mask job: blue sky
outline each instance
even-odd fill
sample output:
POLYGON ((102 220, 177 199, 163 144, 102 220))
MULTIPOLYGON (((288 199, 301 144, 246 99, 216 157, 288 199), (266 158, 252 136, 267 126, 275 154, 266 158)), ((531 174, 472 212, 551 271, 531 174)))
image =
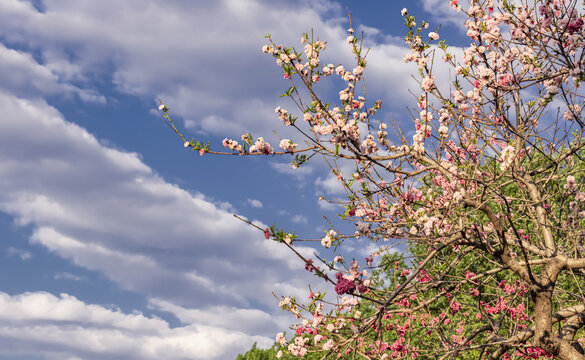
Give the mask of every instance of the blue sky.
MULTIPOLYGON (((295 137, 280 124, 273 111, 276 106, 292 107, 278 96, 288 86, 272 59, 261 52, 265 34, 271 33, 275 41, 300 47, 300 34, 311 31, 329 43, 324 62, 353 64, 345 40, 347 33, 346 4, 352 12, 355 29, 364 31, 370 51, 367 73, 368 97, 385 101, 381 117, 407 122, 407 105, 415 103, 407 89, 417 87, 411 76, 415 68, 401 61, 407 51, 401 40, 405 30, 399 11, 404 7, 455 37, 460 37, 447 1, 342 1, 220 0, 214 1, 156 0, 2 0, 0 8, 0 204, 0 359, 232 359, 255 343, 271 345, 275 334, 294 320, 279 310, 272 294, 307 296, 311 277, 286 249, 264 239, 261 233, 231 216, 235 213, 267 225, 275 224, 310 237, 322 237, 326 225, 323 214, 334 220, 337 211, 318 199, 319 195, 340 196, 339 188, 318 161, 293 173, 289 158, 202 157, 186 150, 162 120, 156 104, 159 97, 170 107, 172 115, 188 136, 207 141, 218 149, 224 137, 239 138, 243 129, 278 145, 273 129, 282 137, 295 137)), ((363 238, 348 255, 366 256, 369 245, 363 238)), ((323 85, 324 96, 337 94, 334 84, 323 85)), ((300 246, 304 254, 326 251, 300 246)))

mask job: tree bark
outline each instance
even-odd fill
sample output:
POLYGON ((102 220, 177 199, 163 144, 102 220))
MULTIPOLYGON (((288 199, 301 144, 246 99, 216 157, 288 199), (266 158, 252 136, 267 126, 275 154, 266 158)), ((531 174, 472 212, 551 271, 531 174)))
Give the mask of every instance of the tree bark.
POLYGON ((556 336, 552 328, 552 290, 546 289, 547 290, 534 291, 535 306, 534 310, 535 324, 534 345, 539 347, 548 352, 554 355, 561 360, 585 360, 585 356, 581 353, 567 341, 556 336))

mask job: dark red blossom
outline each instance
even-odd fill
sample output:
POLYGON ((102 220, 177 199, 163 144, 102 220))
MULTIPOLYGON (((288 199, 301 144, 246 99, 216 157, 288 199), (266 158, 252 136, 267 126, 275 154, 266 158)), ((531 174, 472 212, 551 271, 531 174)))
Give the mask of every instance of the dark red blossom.
POLYGON ((567 27, 570 35, 572 35, 580 30, 584 23, 583 19, 580 18, 575 21, 571 23, 569 23, 567 27))
POLYGON ((315 268, 313 265, 313 261, 314 260, 311 259, 307 260, 307 261, 305 265, 305 269, 310 272, 313 272, 315 268))
POLYGON ((339 272, 335 275, 338 281, 336 285, 335 286, 335 290, 338 295, 348 294, 352 294, 356 291, 356 286, 354 282, 343 277, 343 273, 339 272))
POLYGON ((431 280, 428 274, 425 270, 421 270, 418 280, 421 283, 425 283, 430 281, 431 280))

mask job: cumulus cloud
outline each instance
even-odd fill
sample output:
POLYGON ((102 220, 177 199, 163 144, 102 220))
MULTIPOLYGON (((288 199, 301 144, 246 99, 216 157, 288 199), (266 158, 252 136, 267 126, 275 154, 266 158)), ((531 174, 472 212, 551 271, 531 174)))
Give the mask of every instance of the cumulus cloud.
POLYGON ((276 171, 277 173, 286 175, 291 178, 301 187, 307 182, 307 179, 313 178, 315 171, 315 162, 319 162, 319 159, 315 159, 315 161, 303 164, 302 166, 293 169, 290 162, 271 162, 269 163, 272 169, 276 171))
MULTIPOLYGON (((239 308, 227 306, 215 306, 203 311, 199 309, 181 307, 169 302, 158 299, 151 299, 150 304, 151 308, 171 313, 180 320, 183 324, 204 323, 210 326, 227 327, 229 328, 232 321, 242 324, 241 330, 249 334, 261 334, 266 333, 266 324, 272 324, 271 327, 284 329, 288 327, 294 320, 288 313, 272 314, 259 309, 247 308, 239 308), (224 314, 224 316, 217 316, 217 314, 224 314)), ((271 338, 274 334, 268 333, 267 336, 271 338)), ((272 341, 266 344, 271 345, 272 341)))
MULTIPOLYGON (((7 0, 0 4, 0 33, 8 42, 38 51, 43 65, 32 64, 46 72, 43 76, 64 79, 111 78, 118 90, 148 99, 163 98, 173 112, 183 117, 191 130, 236 137, 245 129, 264 136, 271 123, 275 129, 280 126, 272 110, 277 105, 284 105, 277 97, 288 84, 277 80, 283 76, 271 57, 261 53, 260 49, 266 42, 265 36, 269 31, 277 42, 300 47, 300 33, 312 30, 320 38, 328 41, 328 49, 323 56, 323 62, 344 63, 348 69, 356 64, 346 41, 346 15, 340 5, 331 1, 301 1, 293 7, 281 1, 243 0, 225 0, 212 2, 156 1, 131 0, 122 2, 111 0, 81 2, 45 0, 42 12, 23 0, 7 0)), ((366 28, 373 40, 368 59, 368 94, 398 104, 410 99, 406 90, 413 82, 402 59, 407 49, 394 38, 380 35, 378 29, 366 28), (388 86, 389 80, 401 86, 388 86)), ((338 93, 332 85, 319 85, 320 90, 334 94, 338 93)), ((287 137, 293 132, 288 129, 279 135, 287 137)))
POLYGON ((248 205, 249 205, 256 208, 262 208, 263 206, 262 202, 256 199, 247 199, 247 201, 248 205))
POLYGON ((29 97, 33 96, 37 97, 57 94, 66 96, 77 95, 82 101, 91 102, 106 103, 105 97, 99 94, 95 90, 79 88, 70 82, 71 77, 64 77, 50 64, 43 65, 38 63, 30 53, 10 49, 0 42, 0 75, 3 80, 0 84, 0 88, 10 92, 16 95, 29 97))
POLYGON ((88 279, 84 276, 81 276, 77 275, 67 272, 60 272, 56 274, 52 277, 56 280, 64 280, 81 281, 85 281, 88 279))
POLYGON ((122 358, 127 359, 158 359, 163 358, 171 360, 222 358, 228 348, 244 349, 251 341, 267 346, 271 340, 267 337, 253 336, 219 327, 203 325, 189 325, 171 328, 167 322, 155 317, 147 317, 140 313, 126 314, 117 309, 110 309, 97 305, 87 304, 70 295, 64 294, 57 296, 44 292, 31 292, 12 296, 0 291, 0 344, 4 353, 17 353, 33 355, 44 353, 50 357, 96 359, 122 358))
POLYGON ((341 210, 341 206, 336 203, 335 200, 325 199, 326 198, 321 198, 317 201, 317 205, 321 210, 330 211, 336 211, 341 210))
MULTIPOLYGON (((450 6, 448 2, 443 1, 439 0, 422 0, 423 7, 428 13, 432 15, 433 21, 437 23, 430 25, 436 26, 440 24, 446 24, 448 23, 454 26, 463 32, 466 30, 464 26, 466 16, 463 12, 458 12, 450 6)), ((466 6, 463 3, 462 6, 466 6)))
POLYGON ((13 247, 10 247, 5 250, 6 255, 10 257, 17 257, 24 261, 27 260, 31 259, 34 255, 29 251, 27 251, 22 249, 18 249, 13 247))
POLYGON ((322 189, 325 193, 330 194, 338 195, 345 194, 344 188, 340 181, 341 180, 337 180, 335 175, 327 175, 324 177, 319 176, 314 182, 318 189, 322 189))
POLYGON ((308 223, 308 221, 307 217, 303 215, 298 214, 291 217, 291 221, 294 223, 300 223, 304 224, 308 223))
MULTIPOLYGON (((0 170, 3 175, 0 185, 0 209, 14 217, 18 224, 32 226, 31 243, 42 246, 81 267, 98 272, 125 289, 130 290, 180 306, 221 317, 224 327, 205 329, 206 323, 191 324, 197 330, 193 338, 186 336, 193 328, 167 333, 171 339, 161 349, 174 343, 180 348, 183 337, 193 342, 192 349, 198 349, 211 339, 231 339, 211 347, 215 352, 201 358, 213 358, 221 348, 228 354, 250 347, 253 334, 243 335, 249 325, 229 320, 230 312, 215 313, 217 305, 240 309, 257 308, 274 309, 275 302, 270 295, 272 291, 289 295, 305 296, 308 275, 285 248, 264 239, 263 234, 240 221, 201 194, 191 193, 165 181, 142 161, 138 155, 105 147, 97 139, 82 128, 65 120, 58 111, 40 100, 25 100, 0 92, 0 107, 11 114, 11 121, 0 121, 0 170)), ((94 334, 86 328, 73 333, 48 326, 41 333, 52 333, 44 341, 60 349, 70 343, 67 339, 94 334)), ((264 337, 279 330, 268 316, 258 318, 256 329, 262 329, 264 337)), ((9 328, 0 331, 0 343, 8 338, 24 336, 28 328, 9 328)), ((83 358, 99 358, 84 356, 79 347, 71 350, 83 358)), ((313 250, 299 248, 303 253, 310 254, 313 250)), ((98 347, 87 346, 98 353, 98 347)))

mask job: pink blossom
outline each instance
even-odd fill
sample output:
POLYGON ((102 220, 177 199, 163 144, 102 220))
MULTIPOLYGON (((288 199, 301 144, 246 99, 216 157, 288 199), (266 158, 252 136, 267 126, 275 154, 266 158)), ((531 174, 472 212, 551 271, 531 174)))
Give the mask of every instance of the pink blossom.
POLYGON ((424 91, 428 92, 435 88, 434 81, 434 76, 430 75, 422 79, 421 86, 421 87, 424 91))
POLYGON ((441 125, 437 130, 440 135, 445 138, 446 137, 448 136, 448 129, 445 125, 441 125))
POLYGON ((267 155, 272 154, 274 152, 272 148, 269 143, 265 142, 263 138, 259 137, 256 142, 255 144, 250 147, 250 153, 259 153, 267 155))
POLYGON ((576 187, 575 177, 572 175, 568 175, 566 181, 567 181, 566 188, 571 189, 569 190, 574 190, 576 187))
POLYGON ((293 240, 290 234, 288 234, 284 236, 283 240, 287 245, 291 245, 293 241, 293 240))
POLYGON ((363 154, 367 155, 372 154, 378 151, 378 148, 376 143, 374 140, 372 135, 368 135, 365 139, 361 144, 361 148, 360 149, 363 154))
POLYGON ((225 138, 222 142, 222 145, 225 147, 231 149, 229 150, 237 151, 241 153, 243 153, 243 151, 242 146, 237 143, 239 142, 229 139, 225 138))
POLYGON ((323 350, 330 350, 334 348, 334 343, 332 339, 328 339, 323 345, 323 350))
POLYGON ((573 120, 578 117, 578 116, 581 112, 582 109, 581 108, 579 105, 575 104, 576 105, 569 105, 567 110, 564 112, 563 116, 565 119, 570 121, 573 120))
POLYGON ((279 147, 288 152, 294 152, 294 151, 298 145, 298 144, 295 143, 288 139, 282 139, 280 142, 279 147))
POLYGON ((416 54, 415 54, 411 52, 404 56, 404 62, 408 63, 409 62, 415 61, 417 58, 416 54))
POLYGON ((332 239, 331 238, 329 235, 326 235, 321 241, 322 246, 324 246, 326 248, 330 248, 332 243, 332 239))
POLYGON ((514 159, 515 152, 515 148, 513 146, 509 145, 507 146, 501 151, 500 156, 500 158, 501 162, 500 167, 502 171, 504 171, 511 165, 514 159))
POLYGON ((498 75, 498 81, 499 85, 506 86, 510 85, 513 79, 513 78, 512 74, 506 73, 508 74, 504 74, 498 75))
POLYGON ((353 74, 356 76, 361 76, 363 73, 364 69, 363 67, 358 65, 357 67, 353 69, 353 74))
POLYGON ((421 283, 425 283, 430 281, 431 279, 425 270, 421 270, 420 273, 418 281, 421 283))
POLYGON ((333 72, 335 67, 334 66, 333 64, 329 64, 326 67, 325 65, 323 69, 323 73, 325 76, 329 76, 332 75, 333 72))
POLYGON ((276 342, 280 344, 282 347, 286 343, 286 339, 283 333, 281 332, 276 335, 276 342))

